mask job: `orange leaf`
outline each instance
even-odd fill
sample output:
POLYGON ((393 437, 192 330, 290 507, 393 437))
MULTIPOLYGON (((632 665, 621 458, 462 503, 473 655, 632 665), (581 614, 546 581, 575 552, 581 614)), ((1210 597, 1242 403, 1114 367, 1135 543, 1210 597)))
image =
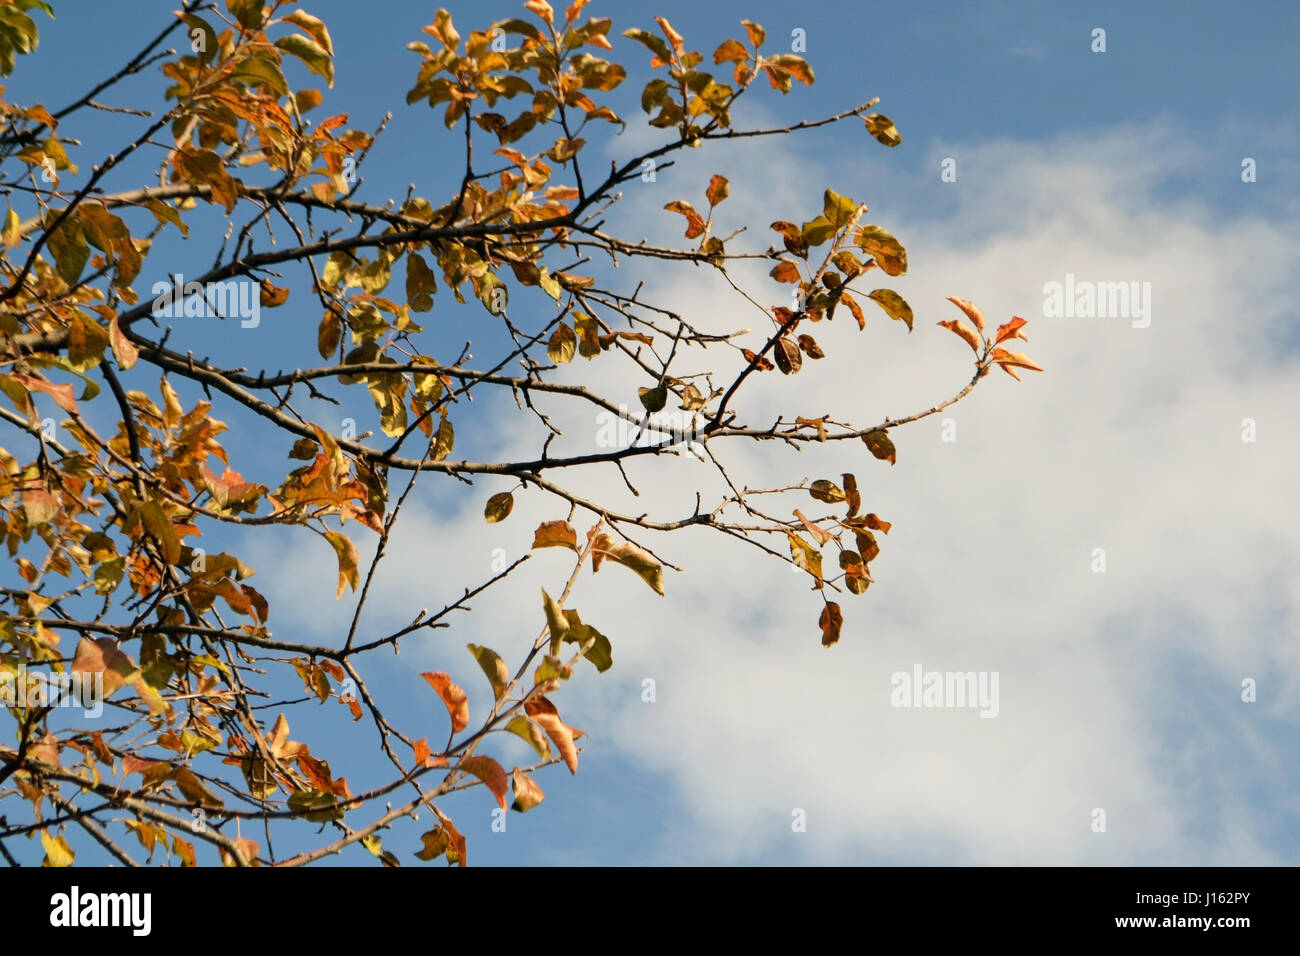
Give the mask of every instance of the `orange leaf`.
POLYGON ((982 310, 976 306, 971 302, 955 297, 949 297, 948 300, 961 309, 979 331, 983 331, 985 327, 982 310))
POLYGON ((422 738, 413 744, 414 757, 417 767, 430 767, 447 766, 447 761, 443 757, 432 754, 426 738, 422 738))
POLYGON ((549 26, 553 26, 553 8, 544 0, 528 0, 524 4, 525 8, 536 14, 549 26))
POLYGON ((458 685, 452 682, 448 674, 444 672, 425 672, 420 675, 433 687, 443 701, 448 710, 452 723, 453 732, 460 732, 469 725, 469 711, 467 695, 458 685))
POLYGON ((684 39, 671 25, 668 20, 663 17, 655 17, 656 21, 659 25, 672 46, 674 50, 679 57, 684 53, 684 39))
POLYGON ((696 238, 704 232, 706 226, 705 221, 693 207, 690 203, 683 200, 677 200, 664 205, 664 210, 676 212, 686 217, 688 225, 685 234, 685 238, 696 238))
POLYGON ((576 746, 574 740, 581 732, 569 727, 563 723, 555 706, 543 695, 528 700, 525 704, 525 713, 547 733, 555 744, 563 760, 572 773, 576 773, 578 763, 576 746))
POLYGON ((976 333, 966 326, 955 320, 947 320, 937 323, 938 325, 951 331, 959 336, 978 354, 980 350, 980 342, 976 333))
POLYGON ((999 344, 1005 340, 1018 338, 1027 341, 1027 337, 1022 334, 1020 330, 1023 326, 1027 325, 1027 321, 1019 317, 1014 317, 1011 321, 998 327, 996 335, 995 344, 999 344))
POLYGON ((542 523, 536 530, 532 548, 550 547, 555 546, 568 548, 578 552, 576 532, 567 521, 552 521, 542 523))
POLYGON ((992 354, 992 359, 1005 368, 1009 366, 1038 371, 1045 371, 1035 363, 1022 353, 1012 353, 1000 348, 995 348, 992 354))

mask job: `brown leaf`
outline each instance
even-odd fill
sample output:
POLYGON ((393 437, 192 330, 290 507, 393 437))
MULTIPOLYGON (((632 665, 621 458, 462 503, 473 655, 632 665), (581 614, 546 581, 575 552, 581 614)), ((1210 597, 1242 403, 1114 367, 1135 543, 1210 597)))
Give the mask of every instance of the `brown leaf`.
POLYGON ((773 350, 773 355, 778 369, 785 375, 796 373, 802 368, 802 356, 798 347, 795 342, 784 336, 778 339, 773 350))
POLYGON ((508 779, 504 770, 496 760, 486 755, 473 755, 462 758, 456 769, 470 773, 482 781, 496 799, 503 810, 508 809, 505 798, 508 787, 508 779))
POLYGON ((822 641, 823 647, 831 647, 839 641, 843 622, 842 610, 837 602, 828 602, 820 614, 818 623, 823 634, 822 641))
POLYGON ((795 283, 800 281, 800 274, 797 264, 790 260, 785 259, 781 259, 775 267, 770 271, 770 275, 774 280, 784 283, 795 283))
POLYGON ((716 206, 729 197, 729 182, 726 177, 719 174, 714 174, 711 178, 709 185, 706 190, 706 198, 711 206, 716 206))
POLYGON ((797 338, 798 345, 809 358, 816 360, 824 358, 825 354, 813 337, 806 334, 800 334, 797 338))
POLYGON ((857 487, 856 479, 854 475, 850 473, 843 473, 842 478, 844 486, 844 491, 848 504, 847 516, 850 517, 856 515, 861 506, 861 497, 857 487))

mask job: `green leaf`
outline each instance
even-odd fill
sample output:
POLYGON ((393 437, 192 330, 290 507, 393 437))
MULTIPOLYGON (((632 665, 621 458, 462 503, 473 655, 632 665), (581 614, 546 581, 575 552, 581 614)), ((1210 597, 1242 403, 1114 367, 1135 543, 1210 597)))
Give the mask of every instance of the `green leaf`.
POLYGON ((839 194, 828 188, 824 194, 824 218, 833 224, 837 229, 846 226, 857 212, 857 204, 850 198, 839 194))
POLYGON ((567 609, 563 611, 569 625, 569 629, 564 638, 564 643, 576 643, 581 647, 592 641, 592 646, 584 652, 584 657, 592 663, 601 674, 612 667, 612 647, 608 638, 596 629, 582 622, 577 611, 567 609))
POLYGON ((557 602, 543 589, 543 608, 549 630, 550 642, 550 654, 553 656, 557 654, 569 626, 567 620, 557 602))
POLYGON ((644 30, 634 28, 624 31, 623 35, 644 45, 655 54, 655 58, 652 62, 652 66, 666 65, 671 61, 672 55, 666 42, 656 35, 644 30))
POLYGON ((334 76, 334 63, 328 52, 315 41, 299 33, 276 39, 275 45, 279 48, 301 60, 311 72, 321 76, 326 79, 328 87, 332 88, 334 76))

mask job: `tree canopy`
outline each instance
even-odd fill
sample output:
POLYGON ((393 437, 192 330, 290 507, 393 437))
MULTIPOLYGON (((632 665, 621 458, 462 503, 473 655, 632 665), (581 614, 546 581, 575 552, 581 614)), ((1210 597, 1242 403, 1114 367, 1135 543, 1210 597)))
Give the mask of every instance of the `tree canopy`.
MULTIPOLYGON (((683 241, 661 246, 606 230, 610 212, 628 190, 669 175, 673 154, 857 121, 885 148, 903 140, 875 100, 789 126, 753 129, 732 124, 741 97, 787 94, 816 80, 805 58, 779 50, 753 21, 702 53, 665 19, 616 33, 611 19, 529 0, 525 13, 463 34, 443 9, 408 48, 413 79, 404 104, 443 124, 456 189, 384 203, 364 197, 366 158, 386 145, 383 118, 365 130, 329 110, 335 43, 325 22, 291 2, 186 3, 122 69, 64 108, 1 102, 0 160, 7 202, 0 259, 0 501, 12 571, 0 592, 0 673, 13 736, 0 743, 0 848, 8 859, 35 833, 48 866, 69 865, 91 845, 121 863, 306 864, 359 844, 387 865, 440 858, 464 866, 468 849, 442 798, 480 785, 499 808, 527 812, 544 800, 538 771, 557 762, 576 773, 583 734, 562 715, 566 682, 609 670, 617 643, 569 605, 581 575, 632 573, 644 581, 649 605, 670 592, 670 533, 700 526, 795 566, 810 591, 809 637, 829 647, 840 641, 848 598, 865 595, 890 522, 869 509, 853 469, 897 462, 896 430, 964 399, 996 364, 1009 374, 1039 367, 1015 348, 1026 321, 987 324, 979 306, 954 296, 955 317, 939 322, 972 350, 972 373, 932 406, 901 417, 856 423, 800 409, 799 388, 788 389, 789 413, 766 422, 745 409, 746 388, 761 378, 817 375, 819 323, 852 322, 864 337, 911 332, 914 310, 892 285, 909 270, 905 246, 855 198, 831 188, 797 221, 735 222, 724 203, 744 182, 674 182, 662 215, 679 218, 683 241), (537 635, 518 661, 476 643, 447 656, 442 670, 377 677, 371 659, 452 621, 509 576, 530 574, 527 554, 477 578, 442 584, 446 603, 388 634, 372 634, 362 619, 394 529, 416 483, 451 482, 482 505, 484 523, 508 522, 521 495, 546 500, 553 516, 529 531, 532 548, 570 552, 567 577, 537 580, 538 602, 517 614, 537 635), (276 526, 315 536, 337 561, 337 640, 310 645, 274 628, 275 594, 263 594, 241 554, 203 546, 233 526, 248 540, 276 526), (696 456, 723 490, 685 514, 642 514, 612 502, 633 488, 626 462, 696 456), (712 272, 759 327, 730 328, 720 316, 682 314, 614 265, 642 262, 712 272), (755 489, 728 466, 728 445, 842 443, 842 472, 755 489), (536 452, 518 460, 466 457, 456 442, 473 400, 500 393, 511 401, 488 407, 536 433, 536 452), (312 709, 331 722, 369 721, 387 776, 356 787, 358 755, 332 749, 328 732, 295 741, 289 718, 312 709), (390 694, 433 693, 446 706, 445 726, 401 727, 385 713, 390 694), (603 169, 592 150, 634 123, 649 123, 657 143, 603 169), (162 74, 158 102, 108 105, 125 77, 162 74), (455 343, 433 316, 473 308, 484 347, 455 343), (434 818, 416 846, 385 844, 392 823, 428 811, 434 818), (374 403, 370 430, 338 415, 339 396, 363 390, 374 403), (295 349, 286 361, 254 336, 277 314, 295 349), (602 390, 587 370, 613 365, 640 400, 602 390), (602 425, 576 437, 556 425, 559 408, 580 409, 602 425), (76 127, 109 117, 117 138, 96 153, 76 127), (617 114, 610 103, 634 70, 641 116, 617 114), (515 735, 534 757, 508 770, 500 741, 515 735), (277 855, 275 840, 296 831, 311 848, 277 855), (605 501, 575 483, 593 471, 611 492, 605 501), (284 465, 268 470, 252 446, 275 449, 284 465), (479 682, 490 703, 471 712, 469 688, 479 682), (620 35, 626 63, 609 58, 620 35)), ((0 2, 0 71, 8 76, 37 45, 44 0, 0 2)))

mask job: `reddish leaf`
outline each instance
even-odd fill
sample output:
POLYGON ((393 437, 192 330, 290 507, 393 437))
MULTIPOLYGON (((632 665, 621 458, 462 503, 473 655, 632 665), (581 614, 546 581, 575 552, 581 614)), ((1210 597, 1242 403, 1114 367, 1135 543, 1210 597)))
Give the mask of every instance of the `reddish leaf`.
POLYGON ((1011 321, 998 327, 995 340, 995 344, 999 344, 1004 341, 1017 338, 1028 342, 1027 337, 1020 331, 1023 326, 1027 325, 1027 321, 1019 317, 1014 317, 1011 321))

